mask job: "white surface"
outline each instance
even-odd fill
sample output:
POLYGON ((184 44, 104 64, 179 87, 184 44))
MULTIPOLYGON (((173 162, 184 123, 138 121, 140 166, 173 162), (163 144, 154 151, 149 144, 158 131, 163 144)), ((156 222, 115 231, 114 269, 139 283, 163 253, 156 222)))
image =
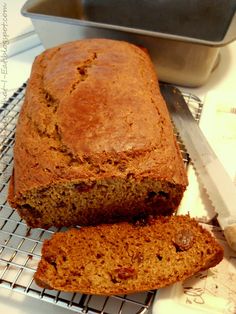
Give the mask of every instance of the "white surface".
MULTIPOLYGON (((228 91, 234 91, 236 82, 236 42, 222 49, 220 64, 211 76, 210 79, 206 85, 202 87, 194 89, 190 89, 182 88, 185 90, 194 93, 204 100, 208 92, 213 90, 228 93, 228 91)), ((32 313, 36 314, 49 313, 73 313, 73 312, 62 309, 57 306, 50 305, 31 298, 14 293, 4 289, 0 288, 0 313, 17 314, 28 314, 32 313)), ((8 59, 7 66, 8 70, 7 75, 7 88, 10 92, 14 89, 22 85, 28 78, 30 73, 32 61, 33 61, 36 55, 43 51, 43 47, 39 46, 31 50, 8 59)), ((166 307, 160 312, 161 308, 155 313, 169 313, 177 308, 176 304, 171 304, 168 311, 166 307)), ((154 309, 158 309, 158 304, 157 302, 154 309)), ((168 295, 164 297, 170 299, 168 295)), ((183 308, 180 313, 184 313, 183 308)), ((190 313, 188 310, 186 313, 190 313)))
POLYGON ((235 164, 236 156, 236 90, 231 89, 226 92, 224 91, 215 90, 208 92, 205 101, 205 105, 203 109, 203 113, 201 121, 201 127, 203 131, 209 142, 213 148, 221 162, 225 167, 232 180, 236 182, 236 162, 235 164), (209 117, 213 118, 209 121, 209 117))
POLYGON ((26 1, 27 0, 0 0, 0 13, 1 15, 4 6, 4 10, 7 14, 7 33, 8 31, 9 40, 11 40, 16 37, 26 33, 34 30, 33 26, 29 18, 26 18, 20 14, 20 11, 23 5, 26 1))
MULTIPOLYGON (((4 64, 7 68, 6 75, 0 71, 0 105, 2 105, 13 92, 25 82, 26 82, 29 77, 31 69, 32 63, 37 55, 41 53, 45 49, 41 45, 32 49, 20 54, 18 54, 13 57, 8 59, 8 61, 4 64)), ((2 62, 0 65, 1 70, 4 67, 2 62)))
MULTIPOLYGON (((37 46, 41 44, 40 40, 38 36, 35 32, 32 24, 30 19, 25 17, 21 15, 20 10, 26 0, 0 0, 0 21, 1 19, 0 28, 0 58, 1 68, 0 72, 2 77, 5 64, 7 63, 7 58, 37 46)), ((5 77, 2 78, 5 79, 5 77)))
POLYGON ((19 87, 29 78, 30 73, 32 64, 36 56, 41 53, 44 49, 42 46, 38 46, 34 48, 25 52, 8 59, 9 60, 8 65, 8 88, 11 89, 19 87))

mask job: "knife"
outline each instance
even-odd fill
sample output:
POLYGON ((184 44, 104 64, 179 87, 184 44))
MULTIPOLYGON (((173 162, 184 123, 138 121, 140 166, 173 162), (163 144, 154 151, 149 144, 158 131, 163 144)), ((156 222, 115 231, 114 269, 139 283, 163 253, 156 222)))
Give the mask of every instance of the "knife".
POLYGON ((160 84, 161 92, 166 102, 170 115, 184 145, 191 159, 196 172, 212 203, 217 213, 217 219, 221 228, 230 247, 236 252, 236 189, 230 177, 217 157, 191 113, 180 91, 174 86, 167 84, 160 84))

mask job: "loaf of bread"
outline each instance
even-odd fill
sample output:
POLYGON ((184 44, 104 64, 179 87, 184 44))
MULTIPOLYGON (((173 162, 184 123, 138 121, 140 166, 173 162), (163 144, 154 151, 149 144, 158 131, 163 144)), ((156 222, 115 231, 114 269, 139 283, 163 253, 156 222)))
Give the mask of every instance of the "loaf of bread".
POLYGON ((185 279, 200 271, 215 266, 223 259, 223 250, 210 233, 188 216, 171 216, 150 219, 146 222, 141 221, 135 224, 121 223, 91 227, 84 227, 80 229, 72 229, 68 231, 54 234, 51 239, 44 242, 41 259, 34 277, 37 284, 41 287, 63 291, 73 291, 88 294, 108 295, 117 294, 125 294, 160 288, 185 279))
POLYGON ((14 169, 10 184, 8 200, 30 227, 46 227, 54 226, 89 225, 126 220, 144 215, 171 215, 179 205, 187 184, 186 172, 174 134, 168 112, 158 86, 157 77, 148 54, 140 48, 125 42, 101 39, 88 39, 69 43, 47 50, 37 57, 33 65, 16 131, 14 154, 14 169))

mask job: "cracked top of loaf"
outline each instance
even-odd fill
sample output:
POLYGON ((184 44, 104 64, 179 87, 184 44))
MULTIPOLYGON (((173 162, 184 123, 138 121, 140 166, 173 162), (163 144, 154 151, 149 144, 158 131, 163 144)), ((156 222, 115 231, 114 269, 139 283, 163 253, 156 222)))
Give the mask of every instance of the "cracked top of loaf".
POLYGON ((163 179, 175 184, 186 185, 187 179, 181 156, 177 146, 168 112, 158 86, 156 74, 152 63, 147 53, 138 47, 125 42, 103 39, 87 39, 64 44, 47 50, 37 57, 33 65, 17 127, 14 154, 14 194, 22 193, 28 190, 62 181, 72 180, 78 178, 98 179, 103 177, 126 176, 130 173, 137 179, 147 176, 163 179))

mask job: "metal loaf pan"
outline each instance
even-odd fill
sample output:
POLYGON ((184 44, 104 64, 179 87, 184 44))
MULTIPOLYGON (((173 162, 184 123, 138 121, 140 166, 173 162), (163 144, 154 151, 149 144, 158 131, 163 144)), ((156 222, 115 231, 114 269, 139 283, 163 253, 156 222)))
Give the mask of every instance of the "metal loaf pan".
POLYGON ((217 61, 220 48, 236 39, 236 0, 125 0, 34 0, 28 0, 22 8, 22 14, 30 18, 45 48, 51 47, 69 41, 85 38, 110 38, 128 41, 147 48, 157 69, 159 80, 180 85, 191 86, 199 86, 206 82, 217 61))

